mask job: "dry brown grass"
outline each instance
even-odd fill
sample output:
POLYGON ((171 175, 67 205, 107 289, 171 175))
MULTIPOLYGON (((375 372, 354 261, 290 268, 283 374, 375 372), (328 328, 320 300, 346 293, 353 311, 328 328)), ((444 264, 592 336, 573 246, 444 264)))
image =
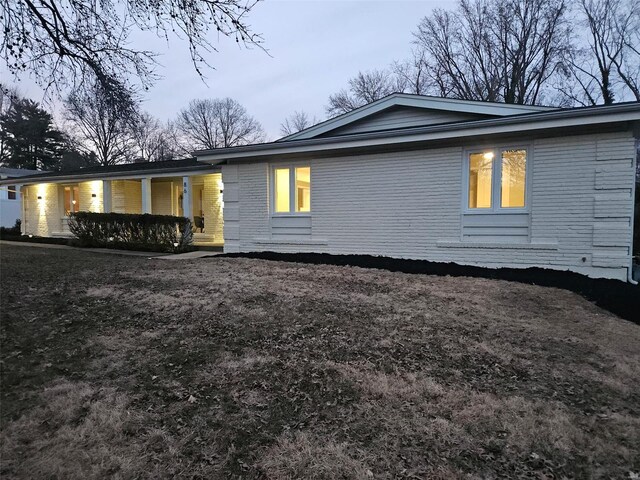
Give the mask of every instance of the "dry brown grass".
POLYGON ((1 252, 2 300, 1 477, 6 478, 347 478, 630 478, 640 472, 640 326, 621 320, 568 291, 483 279, 421 276, 345 267, 303 265, 219 257, 177 264, 139 258, 2 245, 1 252))

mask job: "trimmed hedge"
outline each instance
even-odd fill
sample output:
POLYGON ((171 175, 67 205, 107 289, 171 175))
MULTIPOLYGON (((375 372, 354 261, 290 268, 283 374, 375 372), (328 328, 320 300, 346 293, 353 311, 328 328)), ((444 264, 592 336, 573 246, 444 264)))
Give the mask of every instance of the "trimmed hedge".
POLYGON ((181 252, 193 250, 193 238, 191 221, 184 217, 164 215, 77 212, 71 214, 68 225, 71 232, 76 238, 76 245, 87 247, 102 247, 161 252, 181 252))

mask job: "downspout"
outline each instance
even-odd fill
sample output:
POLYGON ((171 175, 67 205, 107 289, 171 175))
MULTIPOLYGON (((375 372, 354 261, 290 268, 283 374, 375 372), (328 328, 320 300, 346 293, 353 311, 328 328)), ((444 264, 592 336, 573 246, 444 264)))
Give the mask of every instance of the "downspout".
POLYGON ((640 136, 640 125, 636 124, 636 128, 634 129, 635 143, 635 154, 632 161, 633 171, 633 182, 631 191, 632 211, 631 220, 630 218, 632 238, 631 245, 630 264, 628 270, 628 282, 634 285, 639 283, 633 279, 633 243, 635 211, 635 202, 638 162, 638 157, 640 150, 640 141, 638 137, 640 136))

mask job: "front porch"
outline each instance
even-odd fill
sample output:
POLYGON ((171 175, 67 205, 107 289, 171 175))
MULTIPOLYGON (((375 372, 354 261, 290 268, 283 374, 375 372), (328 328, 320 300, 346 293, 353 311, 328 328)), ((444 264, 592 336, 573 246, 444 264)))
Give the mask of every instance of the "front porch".
POLYGON ((199 246, 216 247, 223 247, 223 219, 222 184, 221 173, 213 173, 178 176, 164 175, 71 182, 64 182, 24 186, 23 203, 23 233, 44 236, 70 236, 68 220, 71 213, 80 211, 128 213, 139 214, 145 213, 163 215, 185 216, 192 221, 194 234, 194 244, 199 246))

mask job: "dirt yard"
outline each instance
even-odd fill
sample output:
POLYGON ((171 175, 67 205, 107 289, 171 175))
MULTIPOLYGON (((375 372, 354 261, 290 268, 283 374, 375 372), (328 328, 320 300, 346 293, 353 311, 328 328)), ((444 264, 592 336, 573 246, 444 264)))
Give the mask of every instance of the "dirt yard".
POLYGON ((312 478, 640 478, 640 326, 618 318, 567 291, 492 280, 413 275, 346 267, 318 266, 221 257, 179 262, 68 250, 1 245, 1 478, 107 478, 312 478))

